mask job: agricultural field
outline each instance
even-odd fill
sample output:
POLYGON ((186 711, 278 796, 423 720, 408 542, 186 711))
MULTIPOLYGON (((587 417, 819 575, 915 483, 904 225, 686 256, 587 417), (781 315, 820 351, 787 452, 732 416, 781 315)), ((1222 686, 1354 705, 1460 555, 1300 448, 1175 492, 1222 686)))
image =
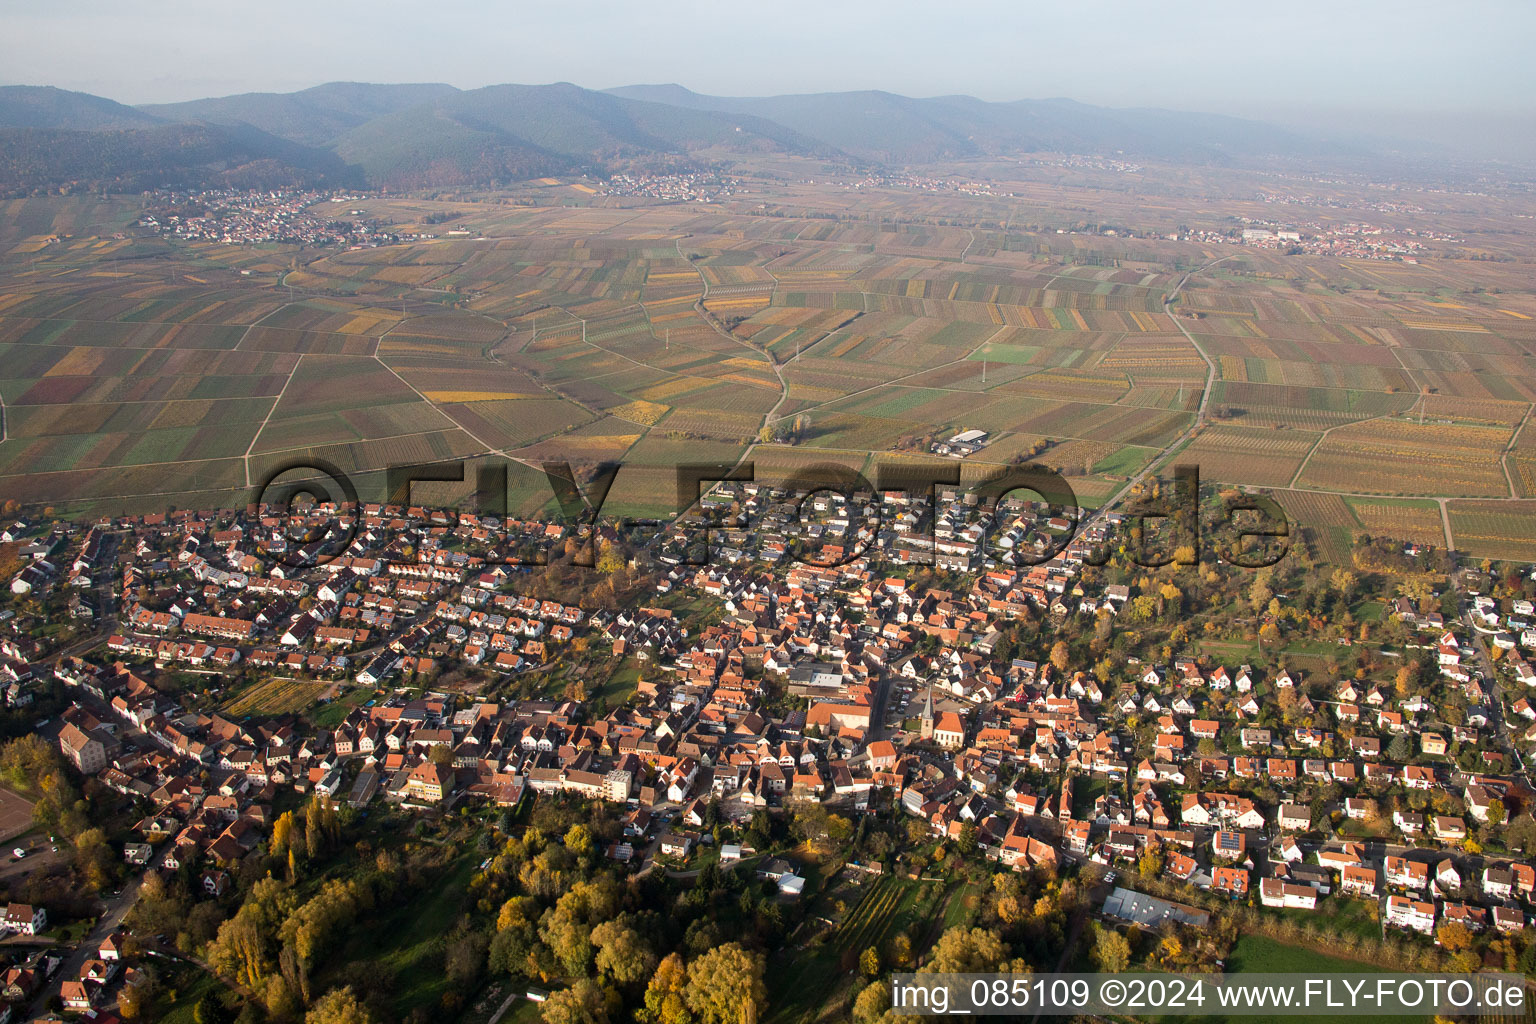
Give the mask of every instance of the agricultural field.
POLYGON ((1512 434, 1505 426, 1425 423, 1391 417, 1336 428, 1319 442, 1297 484, 1325 490, 1401 495, 1483 496, 1507 495, 1509 486, 1500 457, 1512 434))
POLYGON ((1197 465, 1203 478, 1221 482, 1281 486, 1288 485, 1321 435, 1287 430, 1267 430, 1219 424, 1206 429, 1180 453, 1180 462, 1197 465))
POLYGON ((253 684, 238 692, 220 708, 226 714, 237 718, 249 715, 278 715, 302 712, 313 705, 330 684, 320 682, 274 676, 253 684))
MULTIPOLYGON (((1218 243, 1169 240, 1181 224, 1218 232, 1233 217, 1271 217, 1241 172, 1205 171, 1198 186, 1151 169, 1133 187, 1090 175, 1071 188, 1014 166, 988 165, 999 195, 828 187, 747 163, 752 197, 711 204, 616 203, 560 180, 523 183, 498 194, 365 196, 349 202, 404 234, 429 234, 436 215, 464 234, 347 250, 174 241, 135 230, 137 203, 83 196, 8 201, 0 226, 0 496, 58 508, 155 510, 171 500, 239 505, 268 468, 307 457, 324 457, 373 487, 391 462, 460 458, 634 462, 609 508, 623 515, 661 515, 675 507, 670 471, 679 461, 754 461, 765 476, 828 460, 863 469, 876 458, 921 455, 932 441, 969 428, 990 431, 990 444, 968 460, 967 475, 1029 457, 1067 473, 1085 506, 1102 502, 1172 449, 1214 483, 1275 489, 1320 558, 1347 561, 1357 531, 1443 545, 1437 498, 1447 498, 1458 550, 1525 558, 1533 530, 1520 527, 1536 498, 1536 296, 1509 260, 1527 259, 1519 240, 1483 232, 1484 214, 1399 213, 1400 226, 1478 237, 1415 262, 1304 256, 1218 243), (1082 209, 1135 227, 1134 238, 1081 230, 1082 209), (1188 189, 1206 186, 1217 197, 1191 201, 1188 189)), ((532 485, 516 499, 536 508, 548 498, 532 485)))
POLYGON ((814 946, 783 962, 781 971, 770 971, 770 987, 779 998, 772 1001, 780 1008, 768 1019, 776 1024, 799 1024, 823 1020, 828 1007, 836 1003, 840 991, 864 950, 873 946, 886 958, 897 934, 905 932, 915 942, 932 927, 943 891, 942 883, 917 881, 881 876, 862 880, 855 891, 857 902, 848 896, 846 884, 835 890, 844 903, 852 904, 833 930, 814 946))
POLYGON ((1352 498, 1347 502, 1364 531, 1374 537, 1386 537, 1426 546, 1445 547, 1445 538, 1443 524, 1439 509, 1435 503, 1385 499, 1377 500, 1352 498))
POLYGON ((1536 562, 1536 501, 1498 502, 1454 501, 1448 503, 1450 522, 1457 549, 1477 558, 1506 559, 1536 562))
POLYGON ((1361 528, 1358 520, 1344 499, 1338 495, 1304 491, 1282 490, 1272 493, 1291 521, 1293 535, 1299 533, 1301 542, 1307 544, 1320 562, 1341 567, 1352 565, 1353 537, 1361 528))

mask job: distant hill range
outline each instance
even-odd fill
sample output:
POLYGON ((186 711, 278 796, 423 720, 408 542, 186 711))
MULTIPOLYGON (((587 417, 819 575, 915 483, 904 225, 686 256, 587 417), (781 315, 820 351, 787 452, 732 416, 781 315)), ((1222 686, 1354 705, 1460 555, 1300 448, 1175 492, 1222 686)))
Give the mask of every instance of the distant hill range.
POLYGON ((293 93, 258 93, 133 108, 96 96, 48 87, 0 86, 0 190, 12 194, 69 183, 134 190, 162 185, 326 184, 399 188, 491 184, 551 174, 668 170, 755 152, 818 157, 857 167, 902 167, 948 160, 1038 152, 1061 152, 1198 163, 1245 164, 1268 159, 1356 159, 1370 154, 1243 118, 1150 109, 1109 109, 1062 99, 994 103, 963 96, 917 99, 876 91, 742 98, 705 96, 676 85, 634 86, 598 92, 563 83, 543 86, 501 85, 466 91, 442 84, 385 85, 333 83, 293 93))
POLYGON ((1150 109, 1112 109, 1061 99, 991 103, 967 96, 916 99, 880 91, 809 94, 756 98, 724 98, 698 94, 677 85, 621 87, 608 92, 630 99, 706 111, 757 116, 776 122, 861 160, 882 164, 906 165, 943 160, 1037 152, 1113 155, 1195 162, 1228 162, 1275 156, 1318 157, 1341 155, 1341 148, 1260 122, 1231 117, 1150 109))

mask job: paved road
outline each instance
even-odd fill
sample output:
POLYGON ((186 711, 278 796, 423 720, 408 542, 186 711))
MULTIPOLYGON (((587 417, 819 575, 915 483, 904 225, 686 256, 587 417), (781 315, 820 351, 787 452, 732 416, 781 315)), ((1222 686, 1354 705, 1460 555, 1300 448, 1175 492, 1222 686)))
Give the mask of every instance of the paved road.
POLYGON ((13 841, 6 841, 0 848, 0 881, 30 874, 35 871, 45 871, 67 860, 69 855, 64 851, 54 852, 46 838, 40 839, 34 836, 24 836, 13 841), (12 850, 18 846, 28 850, 27 856, 20 860, 13 859, 12 850))
POLYGON ((1184 274, 1163 301, 1163 309, 1206 362, 1208 369, 1200 403, 1194 421, 1139 472, 1127 481, 1125 485, 1080 524, 1075 533, 1081 535, 1112 510, 1118 508, 1126 497, 1145 480, 1159 470, 1182 445, 1191 439, 1204 422, 1210 397, 1217 374, 1217 367, 1192 335, 1173 313, 1171 306, 1190 278, 1231 257, 1225 256, 1184 274))
POLYGON ((105 901, 105 908, 93 929, 65 960, 53 979, 39 991, 30 1007, 31 1017, 44 1015, 49 997, 60 993, 63 982, 78 978, 82 966, 86 960, 95 957, 102 941, 120 926, 124 918, 136 899, 143 880, 141 873, 133 877, 124 887, 116 898, 105 901))
POLYGON ((81 655, 104 642, 117 628, 115 581, 117 577, 116 565, 121 536, 115 532, 109 532, 105 536, 101 561, 93 576, 91 591, 94 606, 97 614, 93 624, 95 628, 91 634, 43 659, 42 664, 52 664, 64 658, 81 655))
POLYGON ((872 741, 889 738, 890 731, 886 725, 887 710, 894 685, 894 672, 882 671, 878 675, 871 705, 870 724, 868 739, 872 741))
POLYGON ((1511 729, 1504 717, 1503 700, 1505 684, 1497 673, 1481 631, 1477 628, 1471 612, 1466 610, 1463 614, 1463 620, 1472 630, 1472 644, 1490 694, 1488 704, 1491 727, 1501 751, 1509 757, 1515 769, 1511 774, 1529 789, 1536 790, 1517 745, 1512 742, 1511 729))
POLYGON ((1193 274, 1207 270, 1232 256, 1224 256, 1200 268, 1186 272, 1164 301, 1163 306, 1165 313, 1172 318, 1179 329, 1195 348, 1209 368, 1194 426, 1198 427, 1204 422, 1210 398, 1218 372, 1217 365, 1206 352, 1195 337, 1173 313, 1171 305, 1193 274))

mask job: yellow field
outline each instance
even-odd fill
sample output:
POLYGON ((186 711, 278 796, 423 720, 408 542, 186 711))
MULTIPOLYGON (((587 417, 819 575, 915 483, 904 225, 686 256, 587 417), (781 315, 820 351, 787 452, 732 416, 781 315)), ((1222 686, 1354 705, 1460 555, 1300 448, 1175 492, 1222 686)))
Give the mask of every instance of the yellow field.
POLYGON ((437 403, 468 403, 535 398, 537 396, 520 393, 474 391, 425 391, 421 393, 430 401, 437 403))
POLYGON ((646 426, 654 426, 672 408, 666 405, 637 399, 629 403, 608 410, 611 415, 646 426))

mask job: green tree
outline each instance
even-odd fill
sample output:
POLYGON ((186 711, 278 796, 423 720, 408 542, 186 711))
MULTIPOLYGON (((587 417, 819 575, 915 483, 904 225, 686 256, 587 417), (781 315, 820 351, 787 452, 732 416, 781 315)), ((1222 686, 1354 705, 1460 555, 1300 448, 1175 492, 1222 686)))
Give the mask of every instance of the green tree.
POLYGON ((193 1017, 195 1024, 230 1024, 233 1017, 213 992, 206 992, 194 1006, 193 1017))
POLYGON ((962 825, 957 842, 957 848, 962 855, 968 854, 976 850, 977 840, 977 829, 974 822, 967 822, 962 825))
POLYGON ((1506 844, 1512 849, 1518 850, 1523 854, 1529 854, 1536 846, 1536 819, 1529 812, 1519 815, 1509 821, 1504 834, 1506 844))

